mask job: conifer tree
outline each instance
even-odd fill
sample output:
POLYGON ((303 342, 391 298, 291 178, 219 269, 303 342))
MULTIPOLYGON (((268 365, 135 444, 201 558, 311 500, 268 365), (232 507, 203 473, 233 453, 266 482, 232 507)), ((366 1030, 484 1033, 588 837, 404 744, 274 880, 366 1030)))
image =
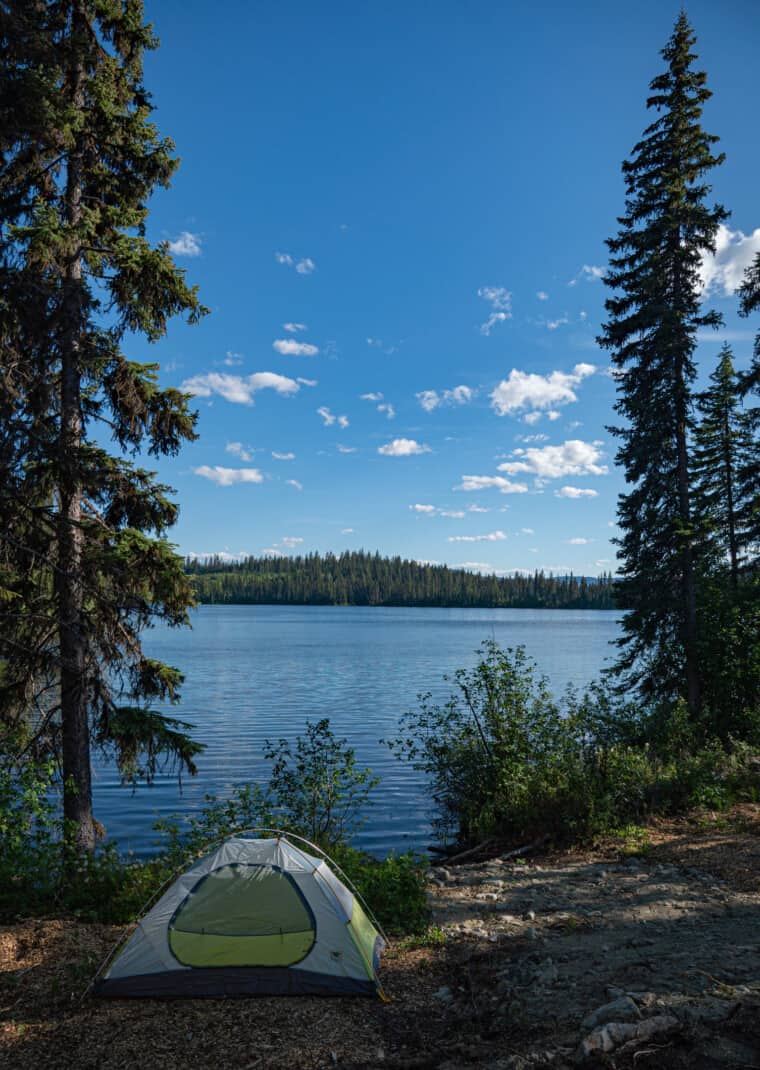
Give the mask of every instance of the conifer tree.
POLYGON ((0 5, 0 402, 0 510, 4 519, 0 539, 0 721, 6 733, 22 734, 60 757, 64 822, 75 852, 92 851, 96 839, 91 794, 91 746, 115 753, 124 777, 151 776, 166 756, 192 770, 197 750, 183 723, 150 709, 155 700, 177 699, 180 671, 143 655, 140 630, 157 618, 176 626, 185 623, 192 593, 181 562, 165 535, 178 516, 168 488, 137 462, 137 454, 173 454, 196 433, 188 395, 158 386, 157 366, 126 355, 164 335, 168 318, 179 312, 195 323, 205 310, 170 256, 166 241, 153 246, 146 237, 147 201, 155 187, 167 187, 178 164, 170 141, 160 136, 151 119, 152 106, 142 80, 142 54, 158 45, 138 0, 4 0, 0 5))
POLYGON ((711 386, 697 397, 697 407, 701 417, 695 431, 694 472, 696 479, 695 503, 700 522, 705 529, 708 542, 715 551, 714 563, 718 568, 724 560, 728 560, 731 585, 735 592, 739 583, 739 571, 748 547, 744 524, 746 517, 745 487, 741 478, 752 455, 752 438, 747 414, 742 408, 738 377, 735 371, 730 347, 725 343, 720 352, 717 367, 710 377, 711 386))
POLYGON ((599 342, 611 351, 619 382, 616 410, 625 423, 613 430, 621 442, 617 456, 630 486, 619 500, 621 574, 620 599, 627 608, 617 666, 622 686, 636 687, 643 696, 664 700, 683 695, 694 718, 700 707, 695 539, 689 466, 689 436, 692 423, 692 387, 695 376, 694 353, 698 328, 720 324, 719 315, 701 310, 699 268, 703 253, 714 250, 717 227, 728 215, 722 207, 705 204, 710 191, 704 176, 724 158, 712 151, 717 140, 700 127, 703 106, 710 96, 704 73, 695 69, 694 34, 683 12, 662 54, 667 68, 651 82, 647 107, 659 113, 623 165, 627 195, 618 235, 607 242, 612 256, 604 282, 617 293, 606 301, 608 319, 599 342))
MULTIPOLYGON (((760 561, 760 328, 755 339, 753 356, 749 370, 741 376, 741 392, 748 409, 747 416, 753 438, 753 446, 750 455, 739 476, 744 502, 742 518, 746 528, 751 560, 756 570, 760 561)), ((755 311, 760 311, 760 252, 746 270, 743 282, 739 290, 741 316, 748 316, 755 311)))

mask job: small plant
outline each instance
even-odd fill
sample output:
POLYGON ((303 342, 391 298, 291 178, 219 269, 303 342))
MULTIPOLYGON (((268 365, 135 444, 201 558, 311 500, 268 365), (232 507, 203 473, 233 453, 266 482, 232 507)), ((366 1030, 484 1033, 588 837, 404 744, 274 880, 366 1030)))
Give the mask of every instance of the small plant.
POLYGON ((426 949, 437 949, 445 946, 448 941, 448 935, 438 926, 433 925, 428 927, 425 931, 419 934, 410 936, 401 941, 400 947, 405 950, 426 949))

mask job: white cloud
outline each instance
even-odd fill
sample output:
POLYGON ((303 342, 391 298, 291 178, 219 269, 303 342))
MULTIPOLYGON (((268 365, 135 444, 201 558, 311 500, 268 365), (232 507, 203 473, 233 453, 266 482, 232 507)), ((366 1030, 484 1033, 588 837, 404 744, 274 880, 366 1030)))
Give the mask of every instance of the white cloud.
POLYGON ((549 299, 549 294, 546 292, 541 290, 536 292, 536 296, 540 301, 545 301, 549 299))
POLYGON ((282 355, 307 356, 313 356, 319 353, 318 347, 311 344, 297 342, 292 339, 278 339, 273 342, 273 348, 282 355))
POLYGON ((343 454, 349 454, 357 452, 357 447, 347 447, 339 444, 337 447, 338 451, 343 454))
POLYGON ((597 366, 587 363, 580 363, 575 365, 571 373, 554 371, 546 375, 526 373, 514 368, 510 373, 508 379, 502 380, 490 395, 492 406, 499 415, 511 414, 525 409, 542 410, 569 403, 577 400, 575 389, 584 378, 594 374, 597 366))
POLYGON ((537 434, 525 435, 517 435, 516 440, 528 443, 533 442, 544 442, 549 440, 549 436, 542 433, 535 433, 537 434))
POLYGON ((443 517, 450 518, 461 519, 465 517, 466 515, 465 511, 457 510, 441 510, 439 515, 443 517))
POLYGON ((365 400, 371 402, 379 402, 383 400, 384 395, 380 392, 369 392, 364 394, 360 395, 360 400, 365 400))
POLYGON ((596 490, 584 488, 579 488, 572 486, 564 486, 554 492, 556 497, 573 499, 588 498, 593 498, 599 496, 596 490))
POLYGON ((181 385, 182 390, 199 397, 208 397, 216 394, 231 402, 252 405, 255 393, 264 389, 272 389, 281 395, 286 396, 298 392, 299 386, 295 380, 272 372, 258 372, 246 377, 238 376, 226 373, 212 373, 198 375, 184 381, 181 385))
POLYGON ((462 562, 453 564, 449 567, 477 571, 484 571, 489 572, 493 571, 492 565, 488 563, 478 562, 462 562))
POLYGON ((295 479, 289 479, 285 481, 289 485, 293 486, 296 490, 301 491, 303 490, 303 484, 295 479))
POLYGON ((478 296, 490 303, 492 307, 492 311, 486 321, 480 327, 481 334, 488 336, 495 325, 508 319, 512 318, 511 293, 503 287, 492 287, 488 286, 478 289, 478 296))
POLYGON ((177 238, 169 242, 169 252, 174 256, 197 257, 201 255, 201 240, 200 235, 192 233, 188 231, 183 231, 177 238))
POLYGON ((354 529, 349 527, 347 528, 341 529, 341 534, 352 534, 354 533, 354 529))
POLYGON ((436 507, 430 504, 411 504, 409 509, 420 514, 429 515, 434 515, 436 511, 436 507))
POLYGON ((291 333, 295 333, 303 331, 307 329, 307 325, 302 323, 292 322, 287 322, 282 324, 283 329, 291 333))
POLYGON ((295 454, 291 452, 282 453, 276 451, 272 451, 272 457, 278 460, 287 461, 295 459, 295 454))
POLYGON ((396 415, 395 410, 392 404, 383 400, 384 396, 382 392, 370 392, 360 395, 360 399, 375 403, 380 403, 376 406, 378 412, 385 414, 388 419, 393 419, 396 415))
POLYGON ((395 410, 392 404, 385 402, 377 405, 377 411, 385 414, 388 419, 391 419, 395 418, 395 410))
POLYGON ((611 564, 611 559, 600 559, 595 562, 595 566, 602 568, 611 564))
POLYGON ((304 385, 308 387, 315 387, 318 385, 318 381, 301 377, 297 377, 296 382, 300 384, 304 385))
POLYGON ((549 410, 546 414, 549 421, 555 421, 559 419, 561 415, 559 411, 553 410, 549 410))
POLYGON ((316 410, 318 415, 323 419, 324 426, 332 426, 337 422, 338 426, 344 429, 349 426, 349 420, 345 415, 335 416, 327 406, 322 406, 316 410))
POLYGON ((555 320, 551 320, 546 322, 546 327, 550 330, 555 330, 561 326, 569 323, 569 318, 565 315, 555 320))
POLYGON ((280 539, 281 544, 289 548, 294 548, 295 546, 304 542, 304 539, 301 537, 297 537, 285 536, 280 539))
POLYGON ((448 536, 448 542, 466 542, 468 543, 501 541, 507 538, 506 534, 500 530, 483 535, 465 536, 448 536))
POLYGON ((193 469, 194 474, 210 480, 220 486, 225 487, 240 483, 262 483, 264 477, 258 468, 240 468, 236 469, 219 466, 211 466, 203 465, 193 469))
POLYGON ((569 545, 587 545, 595 541, 595 540, 589 538, 581 537, 574 537, 567 540, 569 545))
POLYGON ((519 530, 523 534, 527 534, 531 535, 535 533, 534 529, 528 527, 524 527, 519 530))
POLYGON ((500 476, 489 476, 463 475, 461 484, 456 489, 467 491, 478 491, 496 487, 502 494, 517 493, 525 493, 529 490, 526 484, 512 482, 500 476))
POLYGON ((473 513, 482 514, 490 512, 490 509, 482 507, 474 503, 469 505, 467 511, 473 513))
POLYGON ((716 293, 725 296, 731 296, 742 282, 744 273, 760 249, 760 227, 747 236, 740 230, 733 231, 721 223, 716 238, 716 250, 714 254, 705 254, 700 267, 700 277, 705 294, 716 293))
POLYGON ((253 459, 251 455, 241 442, 228 442, 225 448, 226 451, 238 457, 242 462, 249 462, 253 459))
POLYGON ((377 452, 382 455, 398 457, 416 455, 431 452, 430 447, 424 444, 418 443, 415 439, 398 438, 378 448, 377 452))
POLYGON ((316 269, 316 265, 311 258, 303 258, 296 260, 290 253, 275 252, 275 259, 279 264, 290 267, 294 266, 297 273, 304 275, 308 275, 316 269))
POLYGON ((561 445, 552 445, 513 450, 513 455, 519 459, 503 462, 497 469, 511 475, 532 474, 542 479, 553 479, 565 476, 594 475, 605 475, 608 471, 607 466, 600 463, 605 455, 600 448, 602 443, 598 441, 590 443, 579 440, 569 440, 561 445))
POLYGON ((240 366, 243 362, 243 355, 228 350, 222 364, 226 366, 240 366))
POLYGON ((542 417, 543 413, 536 411, 525 414, 523 418, 524 422, 532 426, 539 422, 542 417))
POLYGON ((576 276, 568 282, 568 286, 575 286, 579 280, 584 279, 587 281, 592 281, 601 279, 605 272, 605 268, 597 266, 584 264, 576 276))
POLYGON ((430 412, 442 406, 466 405, 475 397, 477 392, 472 388, 465 385, 460 385, 451 389, 447 389, 440 392, 433 390, 427 390, 419 392, 415 395, 421 406, 426 412, 430 412))

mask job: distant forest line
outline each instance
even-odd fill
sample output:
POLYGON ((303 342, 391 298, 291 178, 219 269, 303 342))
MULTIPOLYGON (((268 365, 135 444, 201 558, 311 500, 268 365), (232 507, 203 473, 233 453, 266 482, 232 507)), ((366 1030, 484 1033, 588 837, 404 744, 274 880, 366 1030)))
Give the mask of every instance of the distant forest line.
POLYGON ((615 582, 609 572, 594 578, 570 575, 556 576, 538 569, 531 574, 485 575, 468 571, 361 551, 322 555, 249 557, 231 563, 214 556, 202 560, 188 559, 185 564, 198 602, 205 604, 353 605, 358 606, 601 609, 616 609, 614 597, 615 582))

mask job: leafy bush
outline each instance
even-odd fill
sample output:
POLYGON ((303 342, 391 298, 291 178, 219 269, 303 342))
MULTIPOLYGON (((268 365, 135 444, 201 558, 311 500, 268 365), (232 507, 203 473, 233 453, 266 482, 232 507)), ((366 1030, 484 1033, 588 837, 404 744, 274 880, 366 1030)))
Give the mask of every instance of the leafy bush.
POLYGON ((75 868, 63 871, 63 838, 55 803, 53 766, 27 756, 23 761, 0 758, 0 917, 65 910, 89 920, 123 924, 136 916, 151 896, 178 870, 206 851, 210 845, 245 829, 274 826, 312 839, 336 860, 387 931, 399 934, 424 932, 429 920, 423 860, 407 853, 379 860, 350 846, 348 840, 360 826, 376 778, 356 765, 354 752, 343 739, 336 739, 327 720, 307 726, 306 734, 292 745, 284 740, 269 746, 267 754, 273 763, 269 783, 238 785, 225 800, 207 793, 204 806, 196 813, 163 817, 154 826, 160 837, 154 857, 142 861, 120 853, 114 843, 103 844, 94 855, 80 857, 75 868))
POLYGON ((398 738, 389 743, 396 755, 427 776, 435 809, 434 819, 441 837, 467 843, 495 835, 511 840, 547 833, 557 839, 579 839, 642 820, 651 811, 678 811, 694 805, 724 806, 753 790, 745 775, 749 748, 732 740, 704 742, 704 733, 690 724, 684 705, 650 711, 620 700, 605 683, 594 684, 581 695, 570 688, 559 702, 550 693, 547 682, 521 648, 503 650, 492 640, 481 645, 477 664, 471 670, 459 670, 449 679, 455 687, 443 704, 434 703, 429 694, 421 695, 419 710, 405 715, 398 738))

